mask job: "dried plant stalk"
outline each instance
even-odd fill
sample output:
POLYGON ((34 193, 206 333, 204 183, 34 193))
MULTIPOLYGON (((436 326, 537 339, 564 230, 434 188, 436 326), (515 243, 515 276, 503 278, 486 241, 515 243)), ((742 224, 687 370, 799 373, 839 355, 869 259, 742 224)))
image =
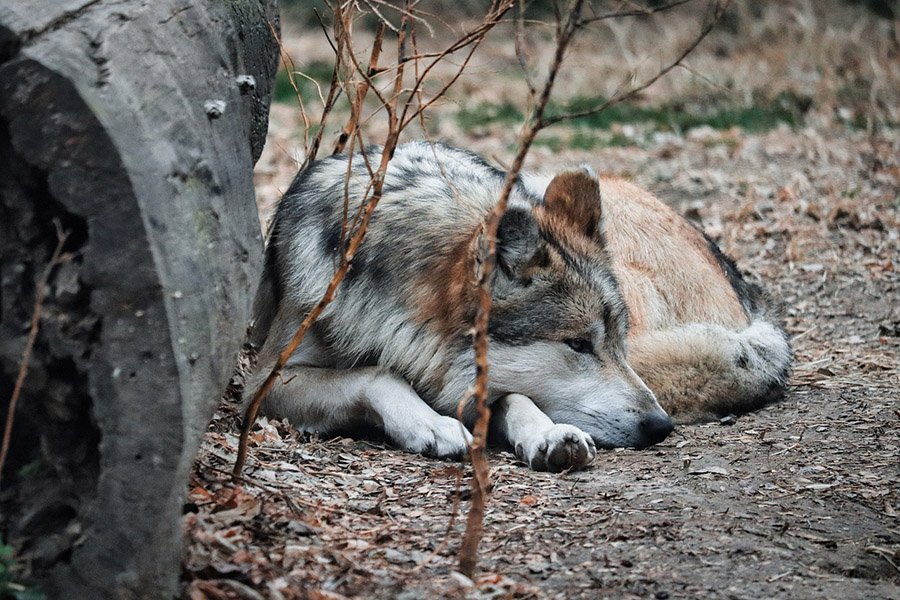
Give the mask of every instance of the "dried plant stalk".
POLYGON ((482 269, 478 284, 479 292, 479 304, 475 320, 474 346, 476 370, 476 378, 473 395, 478 417, 473 430, 473 442, 469 450, 474 472, 472 480, 472 502, 467 518, 466 528, 459 553, 459 568, 461 572, 471 578, 477 565, 477 551, 483 531, 483 520, 487 495, 489 491, 489 469, 484 452, 491 411, 487 405, 489 366, 487 358, 488 350, 488 329, 492 298, 492 275, 496 262, 496 237, 500 222, 506 210, 509 197, 533 142, 544 121, 544 114, 566 50, 575 32, 585 0, 575 0, 569 11, 569 15, 564 27, 559 32, 554 58, 537 102, 520 135, 517 154, 506 176, 500 197, 485 225, 482 269))
POLYGON ((332 43, 336 56, 336 65, 329 94, 318 132, 302 168, 313 160, 319 147, 326 117, 332 107, 338 85, 338 64, 352 65, 352 71, 362 79, 350 101, 351 115, 335 146, 335 151, 342 151, 347 141, 358 142, 359 148, 364 146, 360 129, 365 99, 368 92, 374 93, 387 113, 388 129, 378 169, 372 169, 367 156, 363 154, 371 179, 365 200, 349 225, 346 210, 342 228, 353 232, 340 256, 340 260, 322 298, 304 319, 292 338, 279 355, 275 365, 246 409, 233 474, 239 477, 246 460, 250 431, 256 420, 261 403, 271 390, 288 360, 302 342, 305 335, 322 312, 334 298, 366 233, 370 218, 381 198, 385 174, 402 130, 428 106, 442 97, 461 74, 474 50, 488 32, 497 25, 514 0, 494 0, 484 20, 441 52, 426 57, 434 59, 420 71, 417 65, 415 82, 410 90, 403 87, 405 68, 408 63, 423 60, 426 55, 406 56, 406 42, 417 20, 414 14, 415 2, 408 0, 402 13, 399 28, 379 26, 370 56, 368 68, 363 68, 355 58, 351 29, 352 16, 350 4, 334 3, 336 45, 332 43), (445 84, 433 97, 423 103, 421 91, 427 75, 439 61, 467 47, 470 52, 449 83, 445 84), (378 61, 386 28, 397 32, 397 63, 389 69, 378 68, 378 61), (392 92, 386 97, 373 82, 374 76, 389 72, 393 78, 392 92))
POLYGON ((338 154, 344 151, 347 143, 352 137, 360 120, 360 113, 371 85, 371 80, 377 74, 383 39, 386 26, 383 20, 378 26, 372 47, 367 75, 362 82, 357 84, 357 92, 355 100, 351 104, 351 110, 350 115, 336 142, 332 154, 338 154))
MULTIPOLYGON (((333 299, 340 285, 347 273, 354 255, 365 237, 369 221, 382 195, 384 176, 390 158, 398 140, 400 131, 397 126, 396 109, 396 101, 400 95, 396 92, 394 103, 387 106, 389 118, 389 131, 382 155, 381 162, 371 181, 371 195, 365 203, 358 226, 349 240, 341 256, 341 260, 330 281, 323 296, 313 309, 309 312, 288 344, 280 353, 275 365, 261 387, 254 396, 245 413, 233 475, 237 478, 241 473, 246 459, 250 429, 256 420, 261 403, 271 390, 281 371, 302 342, 305 335, 322 312, 333 299)), ((403 65, 399 64, 395 77, 395 88, 398 92, 402 85, 403 65)), ((398 45, 402 47, 404 34, 402 29, 398 39, 398 45)), ((383 36, 384 28, 379 28, 379 32, 383 36)), ((397 55, 402 58, 402 52, 397 55)))
MULTIPOLYGON (((381 20, 365 67, 355 57, 351 29, 353 9, 360 10, 358 2, 337 2, 333 5, 335 68, 317 134, 307 152, 304 168, 314 159, 321 143, 325 122, 342 88, 348 95, 350 115, 334 145, 334 153, 365 147, 361 128, 366 97, 371 91, 387 114, 388 130, 379 165, 373 170, 366 154, 362 155, 371 178, 365 199, 351 220, 346 209, 342 225, 340 260, 321 300, 305 318, 248 407, 244 417, 234 476, 239 477, 246 459, 249 434, 262 401, 271 389, 287 361, 301 343, 306 333, 335 296, 365 236, 370 219, 381 198, 386 170, 402 130, 437 102, 460 77, 485 35, 503 19, 516 0, 493 0, 481 23, 439 52, 419 53, 415 37, 416 1, 407 0, 401 14, 400 27, 393 26, 375 9, 372 2, 364 2, 381 20), (423 85, 435 66, 452 54, 465 49, 467 53, 450 79, 429 99, 424 98, 423 85), (378 66, 384 35, 388 29, 397 34, 397 63, 384 69, 378 66), (386 93, 373 82, 377 76, 393 77, 390 93, 386 93), (407 62, 414 65, 413 84, 404 89, 403 80, 407 62), (406 55, 407 39, 412 41, 413 56, 406 55), (346 71, 343 83, 339 75, 342 66, 346 71), (345 244, 344 232, 352 232, 345 244)), ((472 578, 477 566, 478 547, 483 531, 483 519, 490 486, 489 466, 484 453, 490 414, 487 402, 489 370, 488 359, 488 325, 490 316, 492 275, 496 262, 496 234, 510 195, 529 151, 538 133, 550 125, 600 112, 639 93, 677 66, 710 32, 729 2, 714 2, 714 17, 683 52, 654 76, 598 105, 576 113, 547 115, 548 103, 567 49, 579 29, 591 23, 612 18, 651 14, 679 6, 693 0, 677 0, 652 8, 638 8, 585 16, 586 0, 572 0, 565 11, 556 10, 556 46, 552 62, 540 90, 528 80, 531 110, 519 136, 517 153, 507 173, 500 197, 483 226, 479 256, 482 265, 478 283, 478 304, 474 326, 475 380, 472 392, 460 402, 460 412, 468 403, 474 403, 476 416, 470 455, 473 466, 472 501, 458 557, 460 571, 472 578)), ((525 28, 521 10, 516 29, 516 54, 525 72, 525 57, 520 38, 525 28)))
POLYGON ((0 450, 0 477, 1 479, 10 446, 13 426, 16 411, 28 370, 31 355, 37 336, 49 279, 54 268, 58 265, 69 260, 71 256, 62 252, 65 243, 68 237, 68 232, 64 232, 59 221, 54 219, 57 236, 57 243, 49 261, 35 287, 35 299, 29 332, 22 355, 17 376, 9 403, 0 450))
MULTIPOLYGON (((496 236, 500 221, 505 212, 510 194, 528 153, 538 133, 550 125, 589 114, 595 114, 632 97, 652 84, 680 63, 707 35, 721 16, 727 3, 714 5, 713 17, 692 42, 675 60, 658 71, 653 77, 598 106, 578 113, 546 116, 548 103, 567 49, 576 33, 588 20, 581 18, 586 0, 574 0, 565 14, 565 21, 558 20, 556 46, 551 64, 540 93, 519 137, 517 154, 507 173, 500 197, 485 226, 481 276, 479 280, 479 306, 476 314, 474 344, 476 371, 476 379, 473 393, 466 401, 474 401, 477 415, 470 452, 474 475, 472 479, 472 502, 467 518, 466 528, 458 556, 460 572, 472 578, 477 564, 477 550, 483 531, 483 520, 487 497, 490 487, 489 470, 484 451, 490 416, 490 410, 487 404, 489 373, 488 354, 488 325, 492 301, 491 290, 491 277, 496 261, 496 236)), ((669 8, 684 2, 675 2, 664 8, 669 8)), ((529 90, 535 90, 529 81, 529 90)), ((517 55, 521 46, 517 42, 517 55)), ((618 16, 629 16, 623 13, 618 16)))

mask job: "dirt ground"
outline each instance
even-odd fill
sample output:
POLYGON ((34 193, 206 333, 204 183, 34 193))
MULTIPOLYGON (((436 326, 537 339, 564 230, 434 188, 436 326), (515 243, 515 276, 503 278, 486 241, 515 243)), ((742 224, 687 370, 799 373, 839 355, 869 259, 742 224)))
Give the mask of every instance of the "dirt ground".
MULTIPOLYGON (((184 519, 188 545, 183 571, 185 595, 194 598, 512 598, 900 598, 900 362, 900 131, 895 127, 855 128, 822 117, 815 108, 802 124, 753 133, 699 126, 682 132, 650 132, 632 145, 604 145, 584 150, 535 148, 529 164, 544 168, 589 161, 599 172, 629 176, 702 225, 751 277, 758 279, 785 305, 785 319, 796 350, 796 367, 786 399, 759 412, 710 424, 681 426, 665 442, 645 451, 602 451, 587 470, 556 475, 531 472, 503 447, 490 451, 493 491, 487 510, 478 577, 473 582, 454 571, 466 509, 468 466, 400 453, 377 441, 311 438, 280 422, 262 420, 255 430, 244 482, 236 487, 227 476, 234 462, 238 429, 235 405, 224 403, 207 433, 191 482, 184 519)), ((263 215, 290 178, 290 149, 298 145, 296 117, 288 106, 275 106, 269 148, 258 168, 260 202, 263 215)), ((501 124, 474 133, 438 123, 436 135, 503 161, 515 132, 501 124)))

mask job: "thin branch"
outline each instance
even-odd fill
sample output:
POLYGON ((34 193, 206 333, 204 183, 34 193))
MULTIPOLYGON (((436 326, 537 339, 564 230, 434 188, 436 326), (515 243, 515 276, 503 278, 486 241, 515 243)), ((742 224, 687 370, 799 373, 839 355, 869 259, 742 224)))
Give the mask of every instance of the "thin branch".
POLYGON ((54 268, 58 265, 69 260, 72 255, 63 255, 62 250, 69 234, 63 231, 59 221, 55 218, 53 222, 56 229, 57 243, 49 261, 36 285, 34 306, 30 325, 30 329, 22 355, 17 376, 9 403, 0 452, 0 480, 4 469, 11 441, 13 425, 18 403, 25 381, 31 356, 38 332, 49 279, 54 268))
MULTIPOLYGON (((436 103, 462 75, 486 34, 501 22, 516 0, 493 0, 482 22, 437 53, 419 53, 414 26, 421 20, 416 13, 417 1, 407 0, 401 10, 381 0, 337 0, 333 3, 335 43, 325 34, 334 51, 336 63, 325 113, 304 167, 314 159, 324 130, 324 121, 341 89, 347 94, 351 113, 333 150, 350 152, 345 179, 345 202, 336 268, 319 303, 307 314, 245 412, 233 474, 239 476, 246 459, 249 434, 263 399, 270 391, 286 363, 322 311, 333 300, 365 236, 372 215, 381 198, 388 164, 404 128, 436 103), (353 48, 351 11, 358 10, 361 2, 382 19, 366 66, 360 63, 353 48), (375 115, 387 115, 388 131, 378 165, 371 161, 375 154, 353 152, 364 147, 362 127, 375 115), (424 85, 435 67, 446 58, 465 49, 465 56, 453 74, 431 98, 425 98, 424 85), (350 217, 349 181, 354 172, 352 160, 363 160, 370 179, 350 217), (382 39, 387 29, 395 30, 397 37, 397 64, 379 68, 382 39), (399 28, 389 26, 374 6, 396 8, 402 17, 399 28), (367 116, 363 115, 365 100, 371 92, 380 104, 367 116), (407 63, 413 62, 412 84, 404 87, 404 74, 407 63), (384 84, 374 82, 380 76, 384 84)), ((647 15, 676 7, 692 0, 676 0, 652 9, 639 7, 585 17, 586 0, 571 0, 564 11, 554 1, 556 46, 551 65, 540 90, 528 79, 530 113, 520 132, 517 153, 508 170, 498 201, 478 232, 477 245, 481 267, 478 280, 478 305, 474 324, 475 382, 472 390, 460 402, 458 413, 473 407, 476 414, 470 455, 474 471, 472 479, 472 503, 459 553, 460 570, 471 577, 475 571, 485 509, 490 487, 490 473, 484 450, 490 413, 487 403, 488 383, 488 326, 491 307, 491 281, 496 262, 496 239, 498 227, 527 155, 539 131, 555 123, 596 113, 644 90, 676 66, 707 36, 716 21, 711 22, 679 57, 653 77, 626 92, 616 92, 611 100, 577 113, 547 115, 550 97, 566 52, 577 31, 589 23, 616 17, 647 15)), ((522 7, 515 22, 517 56, 527 76, 526 54, 522 44, 525 20, 522 7)), ((716 3, 716 19, 721 15, 721 5, 716 3)))
POLYGON ((676 67, 700 44, 715 27, 731 0, 725 0, 725 2, 716 2, 713 9, 713 16, 692 41, 674 60, 660 70, 653 76, 636 86, 621 94, 617 93, 610 99, 594 107, 574 112, 558 114, 543 118, 540 124, 540 128, 548 127, 566 121, 580 118, 597 114, 609 108, 633 97, 649 87, 676 67))
POLYGON ((341 256, 341 261, 331 279, 323 296, 313 309, 309 312, 286 347, 281 351, 275 364, 261 387, 254 396, 245 413, 233 474, 237 478, 241 474, 246 459, 250 432, 257 418, 261 403, 271 390, 287 362, 302 342, 306 334, 319 316, 335 297, 337 290, 347 273, 353 258, 365 236, 370 219, 381 198, 387 166, 399 139, 400 131, 396 109, 404 71, 402 63, 409 19, 404 16, 401 22, 401 31, 398 37, 398 68, 395 75, 393 101, 387 105, 389 131, 382 151, 380 163, 370 182, 371 194, 364 206, 359 223, 341 256))
POLYGON ((278 45, 283 67, 287 73, 289 82, 294 92, 300 111, 301 117, 304 123, 304 149, 308 152, 308 137, 310 126, 310 122, 301 93, 294 77, 297 72, 293 60, 289 54, 285 49, 273 22, 269 22, 268 25, 275 40, 278 45))
MULTIPOLYGON (((398 68, 411 60, 416 60, 428 57, 434 58, 421 72, 410 89, 414 90, 420 89, 423 83, 434 67, 447 57, 473 44, 480 44, 486 34, 502 21, 502 17, 512 6, 515 0, 494 0, 484 20, 476 27, 469 31, 440 52, 410 56, 404 55, 402 60, 398 60, 397 66, 379 70, 377 74, 382 74, 398 68)), ((400 121, 402 124, 401 129, 417 117, 420 111, 416 111, 411 115, 407 115, 411 102, 407 101, 400 121)), ((369 84, 381 105, 385 106, 396 99, 384 96, 376 86, 369 84)), ((368 73, 361 66, 352 54, 349 57, 357 73, 365 79, 371 79, 368 73)), ((400 94, 405 88, 395 88, 395 93, 400 94)), ((445 86, 438 94, 439 98, 449 86, 445 86)), ((451 79, 451 84, 458 79, 458 75, 451 79)))
MULTIPOLYGON (((418 15, 430 16, 434 16, 430 13, 426 13, 418 9, 419 0, 409 3, 409 7, 402 7, 396 4, 393 4, 384 0, 362 0, 364 4, 370 8, 381 20, 387 20, 384 15, 377 11, 373 5, 374 3, 399 12, 403 16, 407 17, 412 25, 418 23, 425 26, 428 30, 430 35, 433 37, 435 32, 428 20, 418 15)), ((390 23, 387 23, 394 33, 399 33, 398 29, 390 23)))
POLYGON ((401 123, 408 123, 415 119, 418 114, 425 110, 445 94, 449 87, 455 83, 462 74, 473 54, 488 32, 501 22, 502 17, 511 9, 515 0, 493 0, 492 4, 485 19, 476 27, 442 52, 438 53, 437 57, 424 68, 414 83, 414 88, 420 88, 432 69, 443 59, 459 50, 471 45, 470 49, 461 66, 450 80, 436 93, 434 97, 423 105, 419 106, 413 114, 407 117, 407 112, 410 106, 408 102, 401 118, 401 123))
POLYGON ((533 100, 537 93, 536 87, 529 73, 529 69, 525 49, 525 30, 524 26, 525 0, 519 0, 517 7, 517 13, 515 19, 515 32, 514 41, 515 53, 524 77, 529 93, 529 100, 533 100))
POLYGON ((381 52, 386 23, 383 19, 378 25, 372 47, 367 75, 362 82, 357 84, 357 92, 355 101, 351 103, 351 111, 347 122, 343 128, 331 154, 336 155, 344 151, 347 142, 351 137, 360 120, 360 113, 364 105, 365 98, 369 90, 371 79, 377 72, 377 67, 381 52))
MULTIPOLYGON (((331 112, 336 104, 340 94, 339 75, 342 64, 341 56, 339 51, 330 38, 326 27, 317 9, 314 11, 320 25, 335 55, 335 63, 332 74, 328 95, 324 102, 323 108, 323 112, 319 120, 319 127, 313 140, 311 147, 306 147, 306 154, 300 170, 306 168, 316 157, 320 148, 327 122, 331 112)), ((308 136, 308 132, 304 132, 304 137, 308 136)))
MULTIPOLYGON (((406 114, 410 105, 408 103, 401 117, 404 127, 417 118, 423 115, 426 110, 443 97, 452 85, 461 77, 474 53, 480 45, 480 40, 471 46, 461 65, 450 79, 428 100, 423 103, 420 98, 418 105, 411 115, 406 114)), ((420 78, 424 79, 425 74, 423 73, 420 78)), ((420 85, 418 89, 422 89, 420 85)))
POLYGON ((387 27, 396 34, 399 34, 399 29, 390 22, 375 6, 370 0, 362 0, 365 5, 379 18, 379 28, 387 27))
MULTIPOLYGON (((473 393, 462 400, 457 413, 462 414, 465 405, 474 401, 477 418, 473 431, 473 442, 469 450, 474 472, 472 480, 472 503, 467 519, 466 529, 459 553, 459 567, 461 572, 472 578, 477 564, 477 551, 482 533, 486 498, 490 488, 489 473, 484 451, 490 414, 487 404, 489 365, 487 360, 488 348, 488 327, 492 301, 491 288, 491 275, 496 263, 496 236, 500 221, 506 210, 508 200, 528 153, 539 131, 553 123, 565 120, 559 116, 547 117, 546 111, 555 82, 569 45, 584 21, 581 17, 585 0, 574 0, 570 5, 565 23, 559 15, 557 22, 557 41, 553 59, 540 95, 520 133, 517 154, 507 173, 499 200, 485 224, 481 240, 481 273, 479 279, 479 304, 474 327, 475 334, 473 344, 475 353, 476 379, 473 393)), ((675 61, 637 88, 615 100, 617 102, 647 88, 668 72, 698 45, 713 27, 722 13, 721 7, 717 2, 714 20, 703 29, 698 37, 675 61)), ((589 115, 611 106, 612 101, 594 111, 586 111, 589 115)))
POLYGON ((653 7, 637 7, 631 10, 617 11, 612 11, 594 15, 590 17, 581 19, 578 24, 579 27, 592 23, 607 20, 629 17, 649 16, 658 13, 663 12, 688 3, 695 0, 675 0, 666 4, 653 7))
POLYGON ((487 404, 489 371, 488 356, 488 329, 492 300, 492 275, 496 262, 496 238, 500 222, 506 210, 509 198, 527 154, 543 122, 547 105, 566 51, 576 31, 585 0, 573 0, 565 24, 558 27, 559 34, 553 60, 538 101, 520 135, 517 154, 506 176, 499 200, 485 223, 481 241, 481 271, 478 284, 479 292, 479 304, 475 318, 473 343, 475 355, 476 377, 473 393, 461 401, 459 412, 463 411, 463 406, 474 400, 477 417, 473 430, 473 441, 470 447, 470 456, 474 473, 472 480, 472 502, 467 518, 466 528, 458 556, 460 572, 472 578, 477 564, 478 548, 483 531, 483 521, 486 502, 490 487, 489 469, 484 455, 490 412, 487 404))

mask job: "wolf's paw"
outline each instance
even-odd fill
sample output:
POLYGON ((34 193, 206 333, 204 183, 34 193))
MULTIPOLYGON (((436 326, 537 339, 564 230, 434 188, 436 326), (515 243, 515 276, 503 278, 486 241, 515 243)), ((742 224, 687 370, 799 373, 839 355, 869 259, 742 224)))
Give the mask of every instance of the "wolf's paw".
POLYGON ((419 423, 414 429, 410 429, 403 438, 396 440, 405 450, 436 458, 449 458, 458 459, 465 454, 472 439, 471 435, 461 422, 452 417, 440 416, 423 423, 419 423))
POLYGON ((520 460, 527 462, 532 469, 539 471, 559 472, 564 470, 583 467, 590 463, 596 457, 596 450, 593 439, 575 426, 564 424, 557 424, 538 433, 525 442, 518 443, 515 448, 516 454, 520 460))

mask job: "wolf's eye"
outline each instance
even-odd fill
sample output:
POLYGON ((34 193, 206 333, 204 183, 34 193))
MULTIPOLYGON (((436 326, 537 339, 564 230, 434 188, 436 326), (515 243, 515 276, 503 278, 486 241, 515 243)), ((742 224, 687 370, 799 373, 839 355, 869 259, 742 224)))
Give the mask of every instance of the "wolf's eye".
POLYGON ((574 338, 572 339, 565 340, 565 343, 573 350, 578 353, 593 354, 594 352, 594 347, 592 342, 590 339, 582 338, 574 338))

